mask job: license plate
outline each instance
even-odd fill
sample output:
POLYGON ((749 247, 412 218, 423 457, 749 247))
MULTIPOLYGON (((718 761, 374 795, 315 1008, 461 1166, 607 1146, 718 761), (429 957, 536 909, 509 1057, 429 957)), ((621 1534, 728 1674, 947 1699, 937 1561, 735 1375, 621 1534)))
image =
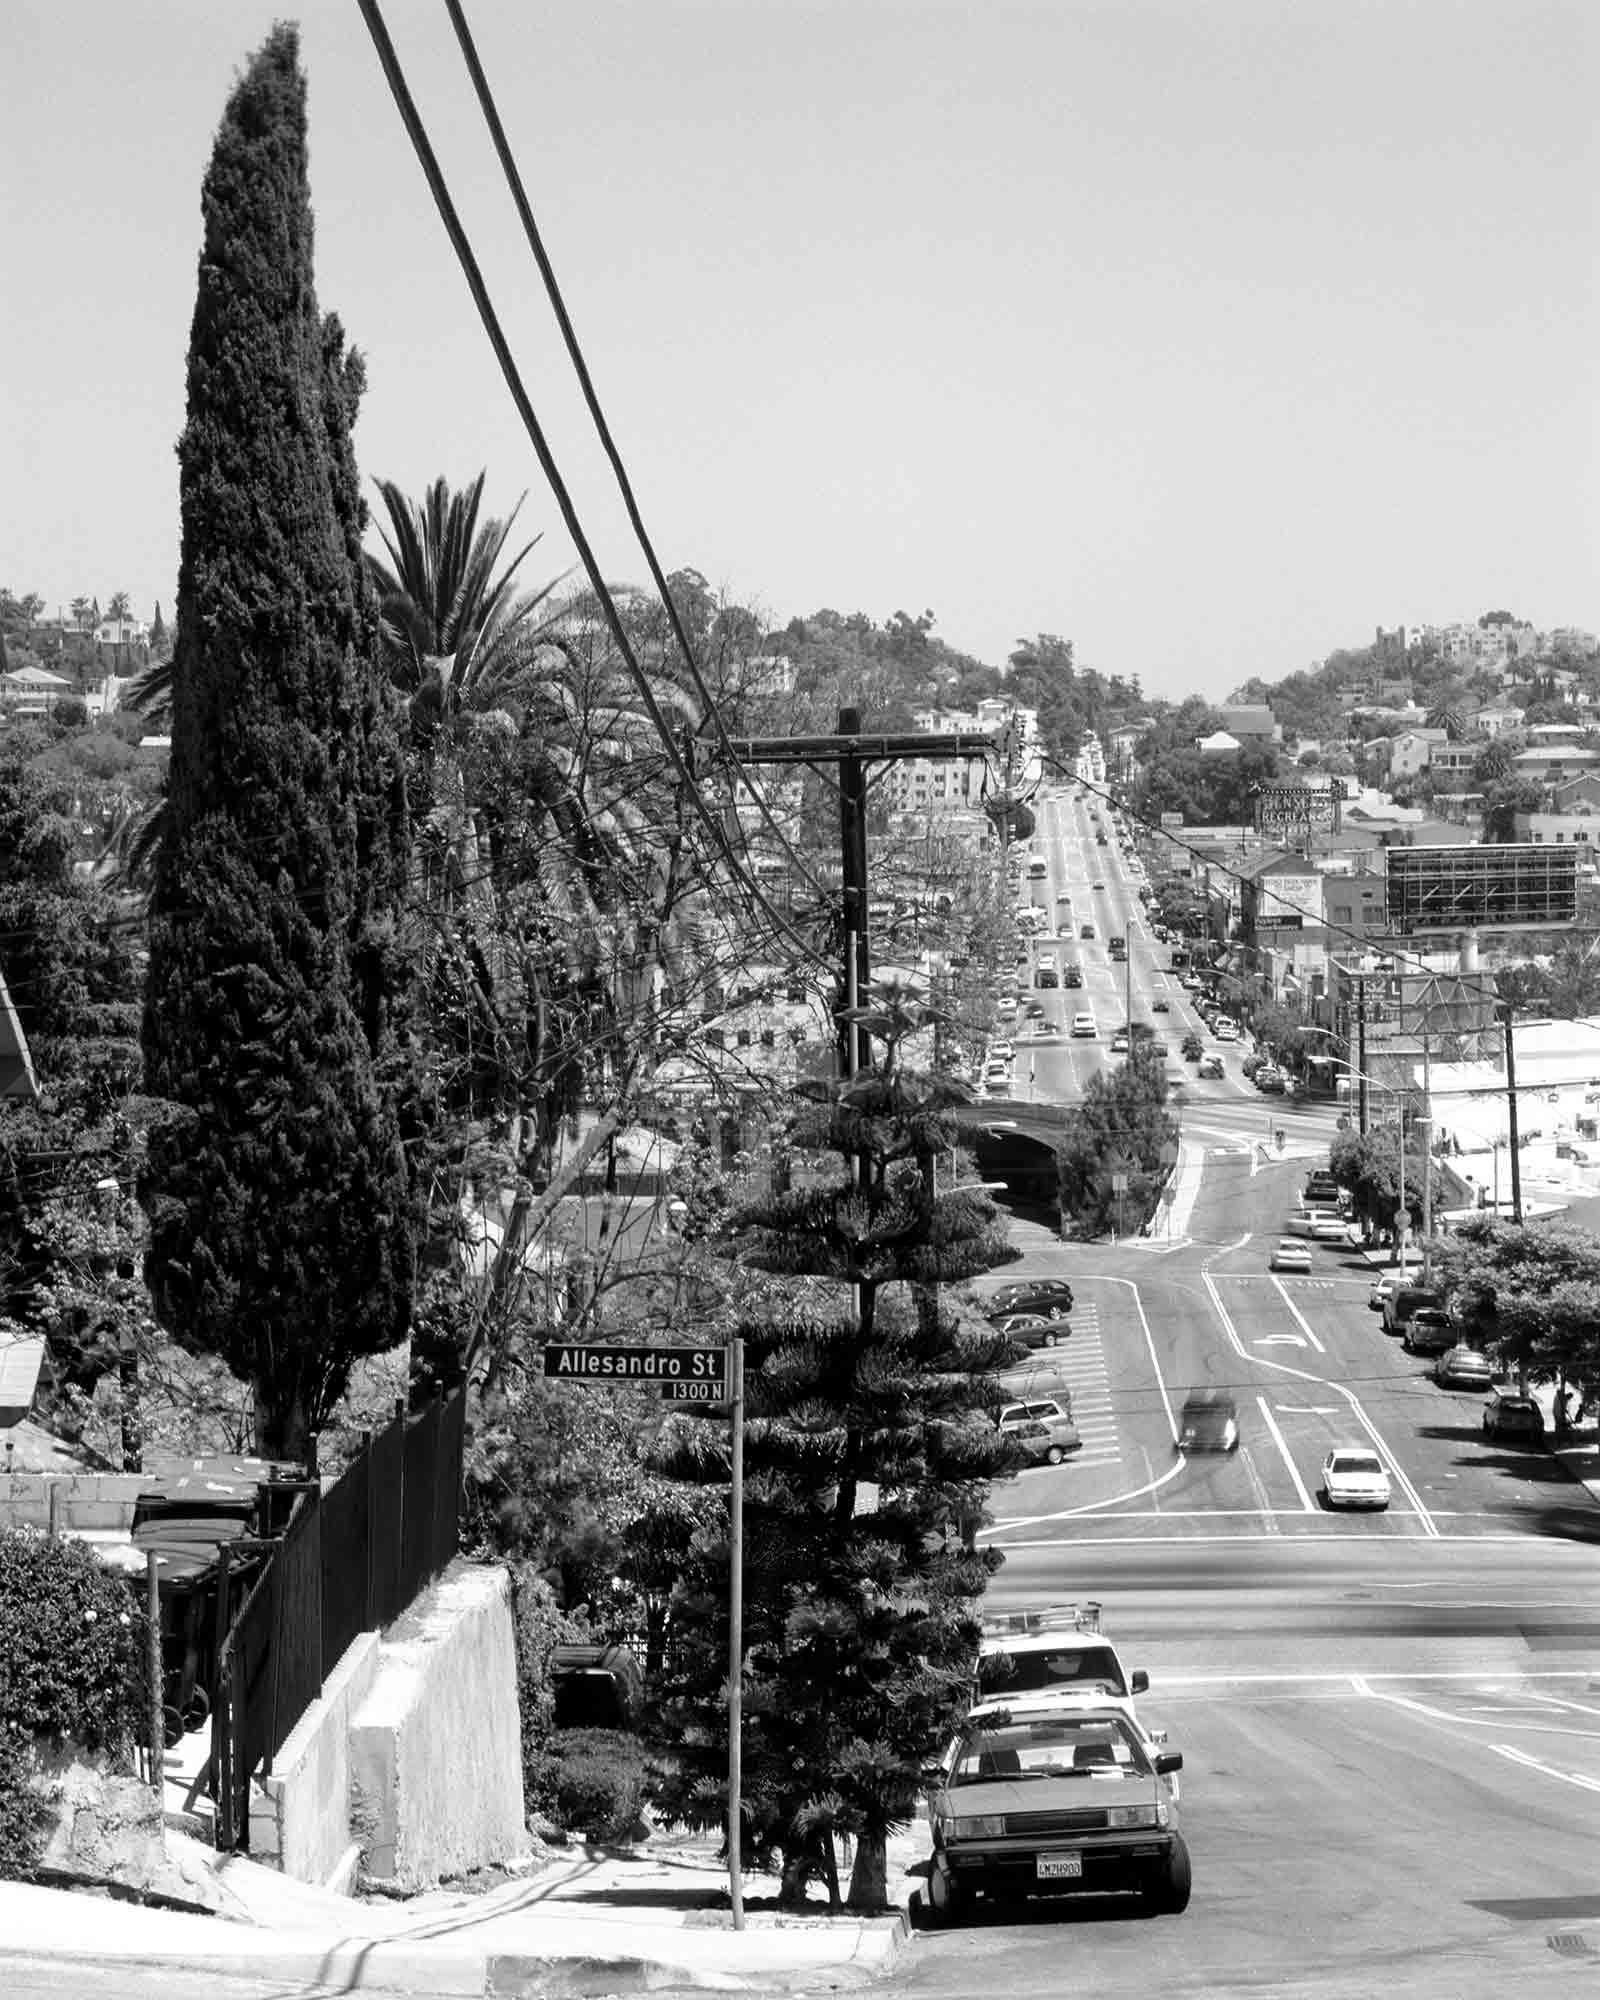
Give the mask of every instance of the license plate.
POLYGON ((1076 1853, 1053 1855, 1040 1855, 1036 1857, 1037 1878, 1042 1880, 1075 1878, 1082 1877, 1082 1856, 1076 1853))

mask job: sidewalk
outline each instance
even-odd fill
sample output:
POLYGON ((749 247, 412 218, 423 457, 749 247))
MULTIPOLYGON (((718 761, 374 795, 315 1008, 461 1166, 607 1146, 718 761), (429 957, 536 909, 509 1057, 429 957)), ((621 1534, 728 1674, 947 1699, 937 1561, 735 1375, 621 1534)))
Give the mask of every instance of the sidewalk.
POLYGON ((745 1875, 746 1929, 732 1930, 727 1879, 712 1842, 662 1839, 635 1850, 579 1849, 547 1855, 521 1878, 501 1879, 483 1894, 448 1888, 402 1901, 353 1899, 293 1881, 248 1858, 216 1856, 181 1834, 167 1837, 188 1863, 212 1867, 238 1919, 169 1910, 62 1889, 0 1882, 0 1967, 9 1957, 160 1966, 281 1981, 285 1990, 398 1992, 517 1997, 631 1991, 675 1985, 772 1992, 793 1983, 862 1987, 892 1967, 910 1931, 905 1905, 918 1878, 907 1873, 927 1852, 926 1828, 915 1827, 889 1842, 889 1891, 898 1911, 876 1919, 851 1918, 777 1913, 777 1876, 745 1875))

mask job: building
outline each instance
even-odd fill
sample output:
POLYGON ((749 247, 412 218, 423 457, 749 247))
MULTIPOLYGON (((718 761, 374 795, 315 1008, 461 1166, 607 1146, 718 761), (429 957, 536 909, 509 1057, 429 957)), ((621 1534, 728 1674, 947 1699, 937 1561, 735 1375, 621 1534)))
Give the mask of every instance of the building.
POLYGON ((1220 715, 1222 729, 1240 743, 1279 745, 1284 734, 1270 707, 1261 704, 1223 705, 1220 715))
POLYGON ((1390 739, 1390 778, 1413 777, 1430 768, 1433 750, 1447 745, 1448 739, 1445 728, 1421 726, 1402 730, 1390 739))
POLYGON ((0 676, 0 709, 17 719, 45 719, 65 700, 79 698, 74 683, 43 668, 23 667, 0 676))
POLYGON ((1200 754, 1213 756, 1237 753, 1243 746, 1238 738, 1225 730, 1219 730, 1209 735, 1194 739, 1194 747, 1200 754))
POLYGON ((1553 786, 1600 767, 1600 751, 1570 742, 1530 744, 1512 757, 1512 771, 1515 776, 1529 778, 1547 786, 1553 786))

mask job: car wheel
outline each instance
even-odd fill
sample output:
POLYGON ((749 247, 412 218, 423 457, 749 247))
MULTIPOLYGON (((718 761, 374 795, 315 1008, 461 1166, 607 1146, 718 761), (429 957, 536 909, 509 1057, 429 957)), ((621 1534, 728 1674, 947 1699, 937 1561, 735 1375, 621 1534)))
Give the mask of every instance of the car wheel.
POLYGON ((1187 1909, 1191 1898, 1192 1872, 1189 1850, 1181 1834, 1174 1834, 1170 1851, 1165 1867, 1149 1881, 1144 1892, 1147 1905, 1155 1914, 1178 1914, 1187 1909))
POLYGON ((935 1852, 927 1879, 926 1912, 935 1926, 950 1926, 960 1921, 963 1911, 963 1899, 956 1887, 947 1862, 942 1852, 935 1852))
POLYGON ((1046 1457, 1048 1463, 1053 1466, 1062 1463, 1064 1455, 1061 1447, 1057 1445, 1052 1445, 1047 1452, 1046 1457))

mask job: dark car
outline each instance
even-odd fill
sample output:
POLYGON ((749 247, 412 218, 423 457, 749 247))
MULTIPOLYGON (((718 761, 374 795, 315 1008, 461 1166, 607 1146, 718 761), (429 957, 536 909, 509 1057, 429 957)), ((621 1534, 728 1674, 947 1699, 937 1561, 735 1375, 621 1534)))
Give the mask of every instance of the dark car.
POLYGON ((1264 1094, 1279 1095, 1286 1093, 1286 1081, 1280 1070, 1263 1068, 1258 1069, 1253 1079, 1258 1090, 1264 1094))
POLYGON ((1071 1330, 1043 1313, 1012 1311, 988 1315, 988 1322, 991 1327, 1029 1350, 1050 1346, 1071 1330))
POLYGON ((1009 1311, 1037 1311, 1053 1318, 1063 1318, 1070 1314, 1073 1303, 1072 1287, 1064 1280, 1040 1278, 1034 1280, 1014 1281, 1002 1286, 983 1300, 983 1308, 989 1315, 1009 1311))
POLYGON ((1091 940, 1096 936, 1095 927, 1092 923, 1086 923, 1080 926, 1080 939, 1091 940))
POLYGON ((1187 1397, 1183 1405, 1179 1428, 1178 1449, 1184 1453, 1207 1452, 1229 1452, 1237 1448, 1239 1441, 1237 1407, 1233 1397, 1221 1392, 1200 1392, 1187 1397))
POLYGON ((1158 996, 1151 1001, 1152 1013, 1170 1013, 1170 1004, 1167 998, 1162 996, 1158 996))
POLYGON ((1083 984, 1083 975, 1080 967, 1075 964, 1066 966, 1062 975, 1064 984, 1068 988, 1081 988, 1083 984))
POLYGON ((1505 1389, 1491 1389, 1483 1408, 1481 1428, 1485 1437, 1496 1439, 1513 1439, 1541 1445, 1545 1438, 1545 1423, 1541 1408, 1533 1397, 1505 1389))
POLYGON ((1185 1036, 1181 1045, 1181 1053, 1185 1060, 1198 1062, 1204 1053, 1204 1045, 1199 1037, 1191 1033, 1185 1036))

